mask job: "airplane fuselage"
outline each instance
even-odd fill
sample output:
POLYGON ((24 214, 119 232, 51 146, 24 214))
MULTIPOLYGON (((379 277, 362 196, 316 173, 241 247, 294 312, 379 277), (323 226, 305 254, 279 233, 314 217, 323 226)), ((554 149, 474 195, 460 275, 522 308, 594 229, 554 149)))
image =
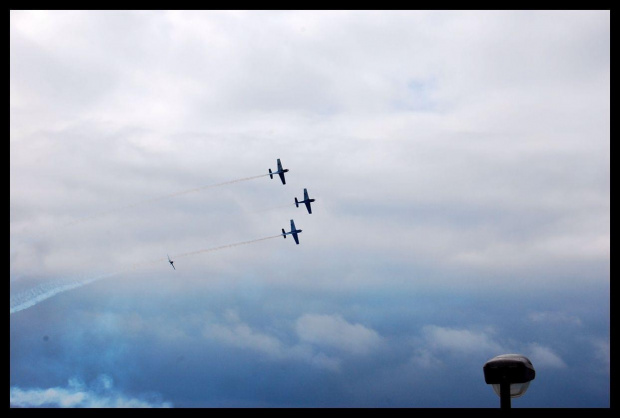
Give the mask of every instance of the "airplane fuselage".
POLYGON ((303 231, 300 229, 296 230, 287 232, 285 232, 282 234, 280 235, 288 235, 300 233, 303 231))

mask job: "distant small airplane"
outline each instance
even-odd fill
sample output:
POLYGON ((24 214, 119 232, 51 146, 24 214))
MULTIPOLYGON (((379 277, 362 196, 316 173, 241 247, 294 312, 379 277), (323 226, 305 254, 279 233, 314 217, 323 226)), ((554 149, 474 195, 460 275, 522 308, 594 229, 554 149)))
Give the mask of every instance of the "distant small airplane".
POLYGON ((168 254, 167 257, 168 255, 168 260, 171 265, 173 268, 174 269, 176 270, 176 268, 175 268, 173 263, 175 263, 171 260, 170 259, 168 254))
POLYGON ((298 233, 300 233, 303 231, 300 229, 296 229, 295 225, 293 220, 291 218, 290 223, 291 227, 291 231, 286 233, 284 229, 282 229, 282 235, 285 239, 287 234, 292 234, 293 237, 297 245, 298 243, 299 245, 298 233))
POLYGON ((277 164, 278 170, 274 172, 273 173, 271 169, 269 169, 269 174, 271 179, 273 179, 273 174, 277 174, 279 175, 283 185, 286 184, 284 174, 285 173, 289 171, 288 169, 283 169, 281 164, 280 159, 277 159, 277 164))
POLYGON ((308 193, 306 188, 304 188, 304 200, 300 201, 295 197, 295 201, 296 207, 299 207, 299 203, 305 203, 307 209, 309 214, 312 214, 311 206, 311 202, 315 202, 315 199, 309 199, 308 193))

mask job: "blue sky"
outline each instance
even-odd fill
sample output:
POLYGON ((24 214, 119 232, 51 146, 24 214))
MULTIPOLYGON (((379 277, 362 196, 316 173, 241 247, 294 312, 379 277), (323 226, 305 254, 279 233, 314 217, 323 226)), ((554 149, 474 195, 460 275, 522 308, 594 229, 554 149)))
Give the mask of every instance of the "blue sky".
POLYGON ((524 397, 513 400, 513 407, 610 407, 610 11, 251 11, 10 11, 10 290, 10 404, 17 407, 498 407, 499 399, 484 382, 482 364, 498 354, 519 353, 531 359, 538 374, 524 397), (302 231, 299 245, 276 236, 292 219, 302 231), (265 175, 279 157, 289 171, 286 185, 265 175), (312 215, 293 204, 306 187, 315 201, 312 215), (220 247, 263 238, 269 239, 227 248, 220 247), (167 264, 166 253, 175 261, 176 271, 167 264))

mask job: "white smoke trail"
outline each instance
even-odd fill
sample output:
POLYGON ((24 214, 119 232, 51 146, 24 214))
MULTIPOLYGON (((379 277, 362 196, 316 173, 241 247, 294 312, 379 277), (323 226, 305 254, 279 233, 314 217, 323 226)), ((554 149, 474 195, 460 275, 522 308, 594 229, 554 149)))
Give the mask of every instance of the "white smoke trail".
POLYGON ((41 284, 31 289, 10 296, 10 314, 29 308, 41 302, 58 294, 89 284, 98 280, 120 274, 122 272, 117 272, 115 273, 109 273, 80 281, 64 282, 65 283, 54 282, 41 284))
MULTIPOLYGON (((112 273, 108 273, 82 280, 78 280, 69 282, 54 282, 41 284, 31 289, 10 296, 10 314, 12 314, 36 305, 41 302, 58 294, 81 287, 99 280, 121 274, 135 269, 141 266, 150 265, 156 263, 163 263, 168 258, 158 258, 152 260, 134 264, 128 269, 112 273)), ((211 252, 238 246, 245 245, 279 237, 282 235, 272 236, 205 249, 180 254, 170 257, 173 261, 177 258, 180 258, 206 252, 211 252)))
POLYGON ((199 187, 183 191, 173 193, 162 196, 146 199, 124 206, 104 211, 77 219, 67 223, 65 226, 69 226, 115 212, 132 208, 142 205, 186 194, 197 192, 203 190, 214 188, 249 180, 255 179, 269 175, 269 173, 237 179, 219 183, 199 187))
POLYGON ((270 239, 276 238, 282 236, 281 234, 272 236, 261 238, 253 240, 247 241, 215 247, 190 252, 176 255, 170 258, 180 258, 197 254, 206 252, 210 252, 217 251, 222 249, 234 247, 253 243, 270 239))

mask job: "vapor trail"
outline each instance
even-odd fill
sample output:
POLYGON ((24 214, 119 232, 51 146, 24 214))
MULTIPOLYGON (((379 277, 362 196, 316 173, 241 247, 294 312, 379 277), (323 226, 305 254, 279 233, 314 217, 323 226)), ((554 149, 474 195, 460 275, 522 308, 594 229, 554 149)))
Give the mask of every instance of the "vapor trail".
POLYGON ((214 184, 199 187, 183 191, 173 193, 161 196, 138 201, 129 205, 124 206, 112 209, 77 219, 66 224, 66 226, 73 225, 88 220, 119 211, 129 209, 138 206, 178 196, 212 188, 219 187, 244 181, 255 179, 269 175, 269 173, 265 174, 242 178, 214 184))
MULTIPOLYGON (((32 307, 43 301, 56 295, 70 290, 78 288, 102 279, 114 276, 130 271, 134 270, 138 267, 158 263, 162 263, 168 259, 164 257, 133 264, 130 268, 112 273, 108 273, 82 280, 61 283, 57 282, 47 283, 41 284, 31 289, 10 296, 10 314, 32 307)), ((180 258, 206 252, 211 252, 233 247, 249 244, 280 237, 280 234, 272 236, 215 247, 174 255, 172 259, 180 258)))

